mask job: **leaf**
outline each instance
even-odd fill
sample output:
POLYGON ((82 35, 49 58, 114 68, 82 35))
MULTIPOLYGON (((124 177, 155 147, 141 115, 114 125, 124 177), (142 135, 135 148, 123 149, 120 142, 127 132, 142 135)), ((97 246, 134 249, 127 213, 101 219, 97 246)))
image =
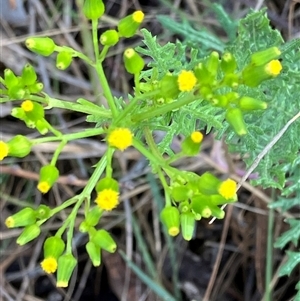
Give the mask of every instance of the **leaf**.
POLYGON ((276 241, 274 245, 274 247, 283 249, 289 242, 293 242, 295 246, 298 244, 300 236, 300 220, 296 219, 287 219, 286 221, 289 223, 291 228, 282 234, 276 241))
POLYGON ((288 259, 286 263, 282 266, 281 267, 279 271, 279 276, 285 276, 285 275, 289 276, 294 268, 300 263, 300 252, 286 251, 287 255, 288 255, 288 259))

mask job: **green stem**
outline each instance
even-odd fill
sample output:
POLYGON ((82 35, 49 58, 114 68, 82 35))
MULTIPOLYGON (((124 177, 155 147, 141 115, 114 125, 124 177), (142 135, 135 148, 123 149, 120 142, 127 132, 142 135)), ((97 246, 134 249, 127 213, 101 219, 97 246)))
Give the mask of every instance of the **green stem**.
POLYGON ((168 191, 169 191, 169 188, 163 173, 161 169, 159 167, 157 170, 159 178, 163 186, 165 194, 165 206, 168 207, 166 206, 170 206, 172 205, 170 195, 168 191))
MULTIPOLYGON (((65 134, 63 135, 63 139, 66 141, 76 140, 78 139, 90 137, 103 134, 105 131, 104 129, 100 128, 94 128, 96 129, 92 129, 86 130, 82 132, 69 134, 65 134)), ((62 139, 62 137, 53 136, 51 137, 47 137, 39 138, 31 140, 33 146, 34 145, 54 141, 61 141, 62 139)))
POLYGON ((104 60, 110 47, 106 45, 105 45, 102 50, 99 57, 99 61, 102 63, 104 60))
MULTIPOLYGON (((266 267, 265 286, 265 290, 264 301, 271 301, 273 300, 272 295, 272 288, 271 286, 273 269, 272 264, 273 266, 273 230, 274 224, 275 212, 273 208, 269 208, 268 227, 267 243, 266 260, 266 267)), ((272 189, 272 198, 274 201, 275 197, 275 191, 276 190, 272 189)))
POLYGON ((98 63, 99 59, 99 55, 98 38, 98 19, 92 19, 92 35, 94 51, 95 56, 95 60, 96 64, 98 63))
POLYGON ((61 141, 57 149, 56 149, 54 153, 50 164, 53 166, 55 166, 59 156, 62 150, 67 143, 67 142, 65 139, 61 141))
POLYGON ((56 136, 60 138, 62 138, 63 134, 59 131, 54 128, 51 124, 47 122, 48 121, 44 119, 44 121, 47 125, 48 129, 56 136))
POLYGON ((50 107, 60 108, 72 111, 74 111, 88 114, 102 118, 111 118, 111 112, 96 105, 91 106, 84 105, 77 103, 71 102, 50 97, 46 94, 44 94, 45 96, 44 97, 33 95, 31 95, 28 99, 42 103, 47 105, 50 107))
POLYGON ((199 99, 199 96, 188 95, 178 100, 160 107, 154 109, 152 108, 146 112, 139 113, 135 115, 132 116, 131 119, 133 122, 137 123, 144 120, 149 119, 153 117, 165 114, 170 111, 178 109, 185 105, 189 104, 198 99, 199 99))

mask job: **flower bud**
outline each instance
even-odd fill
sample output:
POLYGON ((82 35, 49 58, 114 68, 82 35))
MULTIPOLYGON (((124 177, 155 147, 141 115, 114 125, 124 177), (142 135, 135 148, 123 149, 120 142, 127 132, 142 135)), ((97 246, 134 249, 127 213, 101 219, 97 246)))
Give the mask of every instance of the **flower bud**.
POLYGON ((71 254, 64 254, 58 258, 57 280, 56 286, 59 287, 67 287, 72 274, 75 267, 77 263, 77 261, 73 255, 71 254))
POLYGON ((229 102, 227 97, 224 95, 215 95, 211 100, 214 105, 218 107, 226 108, 227 107, 229 102))
POLYGON ((171 195, 173 199, 177 202, 183 201, 188 199, 190 197, 191 191, 187 186, 179 185, 181 186, 175 186, 171 187, 171 195))
POLYGON ((92 235, 91 241, 93 242, 102 249, 105 250, 110 253, 114 253, 116 251, 117 247, 117 246, 111 235, 105 230, 104 229, 100 229, 102 230, 98 230, 94 235, 92 235))
POLYGON ((89 223, 88 225, 86 221, 82 221, 79 226, 79 230, 80 232, 85 233, 89 232, 90 228, 90 227, 89 223))
POLYGON ((85 221, 89 226, 93 227, 97 225, 101 216, 102 216, 103 210, 102 210, 97 206, 95 206, 88 212, 86 216, 85 221))
POLYGON ((109 46, 109 47, 113 46, 117 44, 119 40, 119 35, 117 31, 115 30, 107 30, 101 34, 100 39, 100 43, 104 46, 109 46))
POLYGON ((224 210, 223 210, 220 208, 216 206, 210 206, 210 209, 212 213, 212 216, 216 217, 218 219, 223 219, 225 216, 225 214, 224 210))
POLYGON ((230 73, 225 75, 222 81, 222 85, 223 84, 230 87, 235 88, 239 85, 239 78, 238 74, 230 73))
POLYGON ((37 130, 38 130, 41 135, 44 135, 48 133, 49 129, 49 125, 47 121, 43 118, 41 119, 40 119, 35 122, 35 126, 37 130))
POLYGON ((194 131, 191 135, 185 138, 181 145, 182 151, 185 155, 190 156, 194 156, 198 154, 200 150, 202 139, 203 141, 203 136, 201 132, 197 131, 194 131))
POLYGON ((9 155, 13 157, 15 157, 22 158, 26 156, 30 153, 32 145, 31 141, 26 137, 22 135, 16 135, 16 136, 9 140, 7 143, 9 150, 9 155))
POLYGON ((86 18, 91 20, 95 19, 99 19, 104 13, 105 9, 105 6, 102 0, 85 0, 83 7, 83 12, 86 18))
POLYGON ((5 221, 5 225, 9 228, 22 227, 34 224, 36 221, 36 215, 35 210, 29 207, 26 207, 13 215, 8 217, 5 221))
POLYGON ((180 217, 181 221, 181 231, 182 235, 185 240, 190 241, 192 238, 194 233, 195 225, 195 219, 194 214, 190 212, 185 212, 187 213, 181 213, 180 217))
POLYGON ((8 69, 5 69, 4 72, 4 80, 5 86, 9 89, 17 85, 18 85, 19 81, 18 77, 14 74, 12 70, 8 69))
POLYGON ((43 193, 47 193, 49 190, 53 185, 55 183, 59 176, 59 172, 57 168, 55 166, 51 165, 46 165, 42 167, 40 171, 40 176, 38 186, 37 185, 38 190, 42 192, 43 193))
POLYGON ((141 23, 143 22, 144 18, 144 13, 141 11, 135 11, 134 13, 125 17, 119 21, 118 26, 118 31, 120 36, 123 37, 129 38, 133 36, 137 31, 141 23))
POLYGON ((61 237, 56 236, 53 236, 49 237, 45 240, 43 248, 44 252, 44 258, 47 258, 52 257, 56 259, 58 259, 62 254, 65 248, 65 242, 63 241, 61 237))
POLYGON ((89 241, 86 245, 86 250, 89 256, 91 261, 92 261, 93 266, 97 267, 100 266, 101 262, 101 251, 100 247, 93 242, 91 241, 89 241))
POLYGON ((41 220, 46 219, 48 219, 51 215, 51 209, 47 206, 42 204, 41 206, 40 204, 36 210, 36 217, 41 220))
POLYGON ((23 99, 25 97, 26 93, 26 91, 23 87, 23 85, 19 84, 15 86, 14 86, 10 88, 9 87, 8 94, 9 98, 12 99, 23 99))
POLYGON ((35 70, 32 65, 28 64, 26 64, 23 69, 22 71, 21 80, 22 78, 22 83, 27 86, 33 85, 36 81, 37 79, 37 75, 35 71, 35 70))
POLYGON ((33 52, 34 52, 43 56, 47 56, 51 55, 54 51, 56 45, 52 39, 48 37, 32 37, 27 39, 26 38, 25 44, 27 48, 33 52))
POLYGON ((21 234, 17 239, 16 241, 20 246, 24 245, 29 242, 33 240, 38 237, 41 231, 39 226, 37 224, 34 224, 26 226, 21 234))
POLYGON ((221 182, 219 179, 210 173, 208 172, 206 172, 200 176, 197 182, 198 188, 201 193, 207 195, 217 194, 218 192, 218 187, 221 182))
POLYGON ((1 161, 6 157, 8 156, 9 150, 8 144, 3 141, 0 141, 0 161, 1 161))
POLYGON ((167 206, 161 211, 160 216, 162 222, 166 227, 168 231, 168 234, 172 236, 176 236, 179 232, 180 231, 179 227, 180 221, 180 216, 179 211, 176 207, 172 206, 167 206))
POLYGON ((220 65, 221 69, 225 74, 232 73, 236 70, 237 66, 237 65, 236 61, 234 57, 231 53, 227 52, 225 52, 222 56, 222 57, 220 65))
POLYGON ((119 192, 119 186, 118 182, 114 179, 109 177, 105 177, 105 178, 100 179, 96 185, 95 190, 98 192, 100 192, 104 190, 105 189, 111 189, 117 192, 119 192))
POLYGON ((163 78, 159 81, 160 95, 166 98, 176 99, 178 96, 180 92, 178 86, 177 79, 178 81, 178 76, 175 76, 170 73, 167 73, 167 74, 163 76, 163 78))
POLYGON ((181 213, 185 213, 190 211, 190 205, 189 201, 183 201, 179 203, 179 206, 178 206, 181 213))
POLYGON ((227 121, 232 127, 236 134, 240 135, 241 136, 247 134, 247 130, 246 126, 241 110, 238 108, 229 108, 226 113, 225 117, 227 121))
POLYGON ((208 58, 206 63, 206 67, 209 72, 213 78, 215 78, 217 74, 219 65, 219 56, 218 52, 214 51, 213 51, 208 58))
POLYGON ((244 97, 241 97, 238 103, 239 108, 242 110, 246 111, 259 110, 263 110, 267 108, 267 103, 258 99, 246 96, 242 96, 244 97))
POLYGON ((207 218, 211 216, 212 214, 212 212, 209 205, 208 206, 209 197, 208 197, 204 195, 199 195, 197 196, 192 198, 191 205, 191 209, 197 214, 199 214, 205 218, 207 218))
POLYGON ((56 67, 61 70, 63 70, 67 69, 70 65, 72 61, 72 54, 68 51, 62 51, 58 53, 56 59, 56 67))
POLYGON ((44 85, 42 83, 38 82, 36 83, 35 83, 32 85, 28 86, 28 89, 30 93, 38 93, 42 91, 44 87, 44 85))
POLYGON ((129 48, 125 50, 123 55, 124 65, 127 72, 131 74, 139 74, 143 69, 145 64, 143 59, 133 48, 129 48))
POLYGON ((272 60, 276 59, 280 56, 281 52, 278 47, 276 47, 275 46, 264 50, 256 52, 251 55, 251 63, 258 66, 260 65, 264 65, 271 61, 272 60))

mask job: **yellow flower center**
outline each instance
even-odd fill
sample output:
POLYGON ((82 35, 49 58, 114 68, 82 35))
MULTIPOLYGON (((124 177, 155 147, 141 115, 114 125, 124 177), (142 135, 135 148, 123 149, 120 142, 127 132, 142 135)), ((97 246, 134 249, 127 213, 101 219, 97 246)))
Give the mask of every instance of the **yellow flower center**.
POLYGON ((168 230, 168 232, 170 236, 174 236, 178 235, 179 231, 180 231, 178 227, 172 226, 174 227, 170 227, 168 230))
POLYGON ((33 110, 34 106, 32 101, 30 100, 26 100, 22 102, 21 107, 25 112, 31 112, 33 110))
POLYGON ((179 90, 183 92, 185 91, 188 92, 192 90, 195 86, 197 82, 197 80, 193 72, 194 71, 189 71, 183 70, 178 76, 178 81, 177 79, 179 90))
POLYGON ((48 192, 50 189, 51 188, 48 182, 44 181, 40 182, 39 182, 37 187, 39 191, 43 193, 43 194, 48 192))
POLYGON ((223 196, 226 199, 233 199, 236 197, 236 193, 237 185, 235 181, 231 179, 228 179, 221 183, 221 184, 219 187, 218 191, 222 197, 223 196))
POLYGON ((119 193, 111 189, 104 189, 98 193, 98 195, 95 201, 100 208, 101 209, 105 210, 110 211, 116 207, 119 203, 119 193))
POLYGON ((11 216, 9 217, 5 220, 5 224, 7 228, 13 228, 15 224, 15 221, 14 220, 11 216))
POLYGON ((41 266, 44 271, 49 274, 54 273, 57 269, 57 260, 53 257, 49 257, 47 258, 46 258, 41 262, 41 266))
POLYGON ((132 145, 132 139, 133 135, 131 131, 129 129, 125 128, 117 128, 110 133, 108 137, 108 144, 112 147, 114 147, 122 151, 123 151, 127 148, 132 145))
POLYGON ((133 20, 137 23, 142 23, 144 19, 144 14, 143 12, 139 10, 140 11, 135 11, 133 14, 133 20))
POLYGON ((0 141, 0 161, 1 161, 7 156, 9 151, 9 147, 8 147, 7 143, 6 143, 2 141, 0 141))
POLYGON ((191 134, 191 138, 194 143, 198 143, 198 144, 202 142, 203 138, 203 134, 201 132, 195 131, 191 134))
POLYGON ((270 75, 275 76, 279 75, 282 69, 282 66, 279 60, 273 60, 271 61, 266 65, 265 69, 266 73, 268 73, 270 75))

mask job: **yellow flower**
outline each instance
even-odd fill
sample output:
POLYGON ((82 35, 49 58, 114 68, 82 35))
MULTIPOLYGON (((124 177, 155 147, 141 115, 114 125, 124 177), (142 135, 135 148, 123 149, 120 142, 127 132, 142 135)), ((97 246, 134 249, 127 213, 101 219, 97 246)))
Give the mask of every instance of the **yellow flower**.
POLYGON ((9 149, 8 145, 4 141, 0 141, 0 161, 2 160, 8 155, 9 149))
POLYGON ((47 181, 41 181, 43 182, 39 182, 37 187, 39 191, 43 193, 43 194, 47 193, 50 189, 51 187, 47 181))
POLYGON ((31 112, 33 110, 34 106, 32 101, 30 100, 26 100, 22 102, 21 107, 25 112, 31 112))
POLYGON ((6 217, 5 224, 7 228, 13 228, 15 224, 15 221, 14 220, 10 215, 7 219, 6 217))
POLYGON ((140 11, 135 11, 132 16, 133 20, 138 23, 142 23, 144 19, 144 14, 143 12, 139 10, 140 11))
POLYGON ((49 274, 54 273, 57 269, 58 263, 57 265, 57 260, 53 257, 47 257, 49 258, 45 258, 41 263, 41 266, 44 271, 49 274))
POLYGON ((178 76, 178 81, 177 79, 179 90, 183 92, 185 91, 188 92, 192 90, 195 87, 197 80, 193 72, 194 71, 189 71, 183 70, 178 76))
POLYGON ((236 197, 236 193, 237 185, 235 181, 231 179, 226 179, 228 180, 223 181, 219 187, 218 191, 222 197, 223 196, 226 199, 233 199, 236 197))
POLYGON ((194 143, 201 143, 201 142, 203 139, 203 135, 202 133, 198 131, 194 131, 191 135, 191 138, 194 143))
POLYGON ((111 146, 123 151, 128 147, 132 145, 132 139, 133 135, 131 131, 127 128, 116 128, 109 134, 108 139, 108 144, 111 146))
POLYGON ((266 73, 275 77, 275 76, 279 75, 282 69, 282 66, 279 60, 273 60, 269 62, 265 67, 265 69, 266 73))
POLYGON ((119 198, 118 200, 119 194, 118 192, 111 189, 105 189, 99 192, 95 201, 100 208, 101 209, 105 210, 110 211, 116 207, 119 203, 119 198))

